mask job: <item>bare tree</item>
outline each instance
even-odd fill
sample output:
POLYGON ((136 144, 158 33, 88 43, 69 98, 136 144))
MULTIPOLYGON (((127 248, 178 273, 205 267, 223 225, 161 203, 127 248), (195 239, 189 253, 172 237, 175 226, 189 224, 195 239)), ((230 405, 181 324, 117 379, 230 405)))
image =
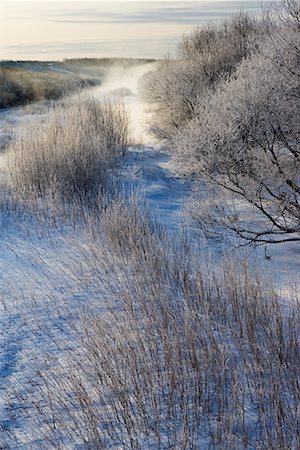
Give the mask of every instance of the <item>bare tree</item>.
POLYGON ((159 63, 156 70, 148 74, 144 79, 142 85, 142 91, 146 99, 152 106, 153 117, 152 132, 165 142, 169 144, 172 140, 173 133, 184 124, 195 117, 198 105, 208 89, 213 89, 224 77, 233 72, 242 59, 250 55, 256 47, 263 29, 258 21, 243 12, 225 21, 221 25, 207 26, 198 29, 190 35, 185 36, 178 50, 178 60, 167 59, 159 63))
POLYGON ((214 92, 209 92, 204 102, 199 106, 196 117, 179 130, 174 138, 175 150, 181 171, 206 179, 215 187, 209 191, 214 194, 204 201, 202 194, 200 203, 206 206, 197 210, 193 209, 193 214, 200 226, 224 225, 249 242, 262 243, 274 243, 300 240, 300 129, 299 65, 300 57, 299 48, 300 32, 296 33, 297 27, 290 26, 292 16, 287 16, 284 27, 276 28, 273 36, 262 45, 261 51, 249 59, 242 62, 234 76, 220 84, 214 92), (245 202, 250 208, 244 208, 245 202))
POLYGON ((259 244, 298 241, 300 230, 300 129, 300 82, 300 6, 297 0, 285 0, 279 8, 274 8, 260 21, 256 21, 243 14, 233 18, 218 27, 205 27, 184 38, 180 50, 181 60, 162 66, 152 77, 153 83, 149 85, 149 100, 156 104, 157 122, 154 131, 175 154, 179 174, 191 176, 201 183, 201 192, 196 188, 197 206, 192 205, 192 215, 204 232, 224 233, 224 226, 248 242, 259 244))

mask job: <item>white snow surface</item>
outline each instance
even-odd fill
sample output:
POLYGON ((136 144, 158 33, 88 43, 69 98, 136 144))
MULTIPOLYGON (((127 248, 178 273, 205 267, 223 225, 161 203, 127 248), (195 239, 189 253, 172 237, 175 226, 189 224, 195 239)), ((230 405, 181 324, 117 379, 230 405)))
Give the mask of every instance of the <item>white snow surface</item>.
MULTIPOLYGON (((5 205, 1 208, 0 225, 0 305, 1 317, 0 340, 0 448, 42 448, 40 442, 35 440, 35 434, 26 421, 26 417, 35 412, 32 404, 20 405, 18 398, 28 389, 34 396, 36 364, 43 358, 53 357, 56 364, 63 364, 65 351, 72 345, 76 345, 76 339, 70 328, 72 322, 78 320, 80 312, 89 303, 90 308, 102 307, 93 304, 86 291, 68 270, 72 265, 72 259, 76 253, 76 248, 71 249, 65 239, 68 230, 43 229, 29 213, 17 213, 13 210, 6 210, 5 205)), ((189 183, 174 178, 167 167, 169 156, 162 152, 158 146, 152 145, 137 149, 131 149, 123 162, 121 187, 126 195, 138 190, 140 196, 152 212, 157 221, 174 231, 178 229, 184 220, 184 205, 189 193, 189 183)), ((5 153, 1 160, 5 166, 5 153)), ((7 175, 2 170, 2 180, 7 175)), ((77 231, 79 242, 81 233, 77 231)))

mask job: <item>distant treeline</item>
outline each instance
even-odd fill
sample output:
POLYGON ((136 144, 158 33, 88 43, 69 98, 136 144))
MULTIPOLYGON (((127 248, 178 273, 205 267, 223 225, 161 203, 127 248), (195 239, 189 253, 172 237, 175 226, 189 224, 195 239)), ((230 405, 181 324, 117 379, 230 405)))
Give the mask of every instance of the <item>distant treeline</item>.
POLYGON ((103 77, 108 70, 114 67, 118 67, 127 68, 134 67, 146 64, 155 62, 155 59, 135 58, 74 58, 72 59, 65 59, 61 64, 60 62, 60 67, 73 72, 83 74, 88 76, 97 77, 103 77))
POLYGON ((72 58, 64 59, 62 64, 78 64, 76 63, 83 64, 95 64, 103 66, 104 65, 110 66, 112 65, 119 64, 127 66, 144 64, 147 63, 152 63, 156 61, 156 59, 142 58, 129 58, 115 57, 113 58, 72 58))

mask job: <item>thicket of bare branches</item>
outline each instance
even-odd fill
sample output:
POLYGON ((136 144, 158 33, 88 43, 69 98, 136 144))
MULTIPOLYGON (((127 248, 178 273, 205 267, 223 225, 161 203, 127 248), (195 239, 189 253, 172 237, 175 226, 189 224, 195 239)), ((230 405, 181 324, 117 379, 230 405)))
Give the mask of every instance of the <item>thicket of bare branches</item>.
MULTIPOLYGON (((200 201, 192 206, 192 214, 200 227, 206 232, 223 232, 224 226, 248 242, 257 243, 299 241, 300 225, 300 98, 299 94, 300 78, 300 25, 299 21, 300 5, 297 0, 284 1, 279 9, 274 10, 261 22, 242 21, 243 15, 230 22, 229 29, 234 29, 234 24, 238 24, 234 48, 237 56, 231 60, 232 52, 225 53, 224 60, 218 57, 221 50, 213 54, 210 38, 199 42, 201 56, 210 54, 212 76, 204 64, 207 79, 212 80, 208 84, 195 63, 199 53, 197 45, 203 33, 196 32, 182 44, 192 68, 194 76, 203 91, 199 97, 199 88, 191 94, 192 102, 185 90, 184 98, 189 104, 193 104, 193 114, 183 114, 182 120, 173 120, 172 126, 169 104, 176 110, 180 96, 169 81, 170 77, 177 78, 178 87, 195 86, 177 67, 183 64, 184 59, 169 65, 170 76, 164 77, 165 73, 160 70, 154 75, 157 79, 162 76, 161 86, 165 86, 169 97, 167 105, 163 108, 152 93, 157 89, 160 96, 160 88, 149 83, 150 100, 158 105, 158 117, 162 114, 167 117, 159 122, 163 129, 157 132, 175 153, 179 173, 193 177, 200 181, 202 192, 197 192, 200 201)), ((210 34, 216 35, 223 29, 223 25, 210 34)))
MULTIPOLYGON (((298 66, 299 60, 297 56, 288 60, 289 56, 284 48, 285 65, 277 66, 272 53, 272 43, 263 47, 263 54, 244 61, 237 70, 235 79, 222 83, 217 89, 198 110, 198 117, 181 129, 176 136, 175 148, 178 160, 185 173, 198 173, 214 185, 214 191, 218 199, 214 207, 218 209, 213 213, 217 223, 222 223, 249 241, 264 242, 299 240, 300 224, 300 152, 299 115, 300 107, 298 66), (242 208, 241 202, 247 201, 249 207, 248 211, 242 208), (251 224, 245 214, 253 214, 251 224)), ((205 216, 210 215, 209 208, 199 212, 205 216)))
POLYGON ((9 149, 9 170, 13 186, 20 194, 47 195, 63 198, 92 196, 105 186, 108 171, 126 150, 128 143, 128 123, 124 106, 120 103, 107 100, 101 103, 85 94, 67 98, 52 107, 46 117, 36 121, 25 121, 9 149))
MULTIPOLYGON (((280 450, 300 447, 299 404, 299 301, 291 297, 288 304, 282 303, 279 295, 266 278, 259 276, 246 263, 229 258, 215 270, 185 237, 176 242, 140 213, 136 203, 128 204, 121 200, 109 204, 99 219, 91 218, 84 238, 77 235, 67 245, 72 263, 68 270, 92 296, 82 310, 80 322, 65 333, 71 338, 72 347, 56 361, 50 353, 50 359, 42 356, 27 392, 23 385, 17 400, 27 405, 25 421, 34 439, 42 439, 47 448, 71 448, 82 444, 84 448, 165 449, 220 448, 229 450, 254 448, 280 450)), ((54 308, 60 316, 65 314, 57 303, 54 308)))
POLYGON ((249 56, 256 49, 261 36, 266 31, 260 22, 245 13, 241 13, 218 26, 203 26, 190 35, 185 36, 178 50, 179 60, 166 60, 158 63, 157 70, 146 75, 141 85, 141 91, 147 101, 153 105, 154 119, 152 130, 154 134, 170 143, 173 137, 173 133, 187 121, 191 120, 197 113, 197 107, 206 91, 213 88, 222 78, 234 72, 236 68, 242 59, 249 56))

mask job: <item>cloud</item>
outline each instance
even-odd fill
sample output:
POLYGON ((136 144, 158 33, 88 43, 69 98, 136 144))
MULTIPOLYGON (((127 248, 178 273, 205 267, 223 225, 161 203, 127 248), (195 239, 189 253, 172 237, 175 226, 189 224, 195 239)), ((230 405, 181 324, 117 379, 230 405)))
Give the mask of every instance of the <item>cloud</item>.
MULTIPOLYGON (((81 1, 74 2, 57 1, 24 2, 23 9, 20 2, 10 1, 4 2, 4 35, 3 56, 8 59, 45 58, 59 59, 71 56, 86 57, 117 56, 162 57, 168 53, 174 54, 176 45, 181 39, 182 33, 188 33, 196 26, 211 22, 219 22, 223 18, 237 12, 242 8, 253 14, 259 13, 261 0, 242 0, 156 1, 81 1)), ((265 0, 264 5, 269 2, 265 0)))
POLYGON ((171 3, 167 2, 156 2, 149 7, 146 2, 126 2, 126 8, 123 3, 118 9, 115 2, 113 5, 103 1, 96 6, 91 7, 91 3, 87 2, 89 6, 84 8, 74 5, 70 8, 53 10, 51 14, 47 13, 47 20, 54 22, 77 23, 140 23, 169 23, 196 24, 218 19, 232 14, 242 8, 255 13, 259 13, 261 2, 258 0, 250 0, 246 1, 232 1, 176 2, 171 3))
POLYGON ((95 57, 112 56, 118 57, 122 56, 131 57, 147 57, 151 58, 162 57, 169 52, 175 51, 180 38, 178 35, 164 38, 157 38, 127 39, 114 39, 83 42, 60 42, 56 43, 50 42, 30 45, 30 48, 26 45, 13 45, 5 47, 5 53, 13 54, 15 53, 22 54, 24 59, 31 57, 36 58, 41 56, 39 55, 48 56, 57 55, 57 58, 63 58, 83 55, 88 57, 91 56, 95 57))

